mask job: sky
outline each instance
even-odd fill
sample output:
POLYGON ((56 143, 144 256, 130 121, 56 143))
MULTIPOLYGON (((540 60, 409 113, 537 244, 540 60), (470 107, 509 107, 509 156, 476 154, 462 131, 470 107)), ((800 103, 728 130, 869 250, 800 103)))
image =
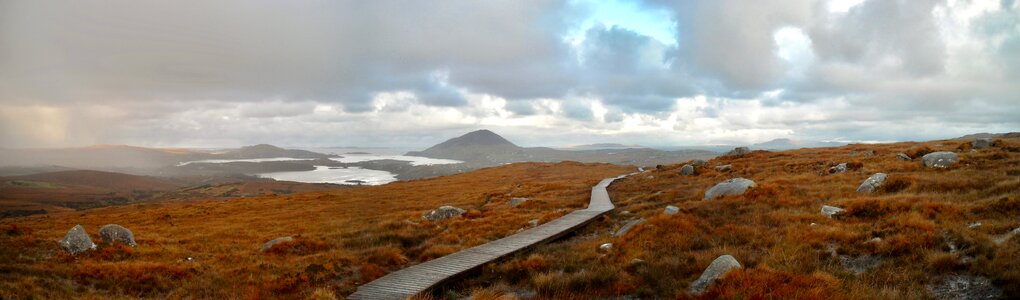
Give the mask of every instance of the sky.
POLYGON ((357 1, 193 0, 171 1, 129 0, 0 0, 0 147, 66 147, 99 144, 125 144, 154 147, 229 147, 262 143, 290 146, 350 146, 425 147, 476 129, 490 129, 524 146, 556 146, 595 143, 621 143, 663 147, 714 144, 750 144, 781 138, 824 141, 875 142, 951 138, 971 133, 1020 131, 1020 4, 1013 0, 933 0, 559 1, 357 1))

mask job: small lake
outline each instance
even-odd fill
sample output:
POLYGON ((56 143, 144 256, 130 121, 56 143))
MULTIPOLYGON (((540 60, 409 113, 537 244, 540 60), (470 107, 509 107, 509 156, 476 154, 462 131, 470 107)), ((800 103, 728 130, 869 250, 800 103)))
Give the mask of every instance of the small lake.
POLYGON ((342 154, 340 158, 331 158, 331 160, 346 163, 353 163, 377 160, 391 160, 406 161, 415 166, 430 165, 451 164, 462 163, 462 161, 446 159, 439 159, 415 156, 395 155, 383 155, 361 154, 342 154))
POLYGON ((261 177, 272 178, 276 180, 312 183, 321 183, 354 184, 348 180, 357 180, 364 181, 366 185, 379 185, 389 183, 397 180, 395 175, 389 172, 385 171, 366 169, 355 167, 342 168, 338 167, 316 166, 316 170, 306 171, 293 171, 283 172, 261 173, 256 175, 261 177))

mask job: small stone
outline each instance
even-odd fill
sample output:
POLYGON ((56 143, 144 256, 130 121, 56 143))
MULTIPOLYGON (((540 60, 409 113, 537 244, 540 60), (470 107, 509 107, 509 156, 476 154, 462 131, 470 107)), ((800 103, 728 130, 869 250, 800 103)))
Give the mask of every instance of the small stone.
POLYGON ((872 175, 861 184, 856 191, 859 193, 871 193, 881 186, 887 176, 885 173, 876 173, 872 175))
POLYGON ((992 139, 988 138, 981 138, 975 140, 971 143, 973 148, 976 149, 985 149, 990 147, 992 143, 992 139))
POLYGON ((733 178, 722 182, 714 186, 705 192, 704 200, 710 200, 720 196, 731 195, 742 195, 747 190, 756 186, 755 182, 751 180, 742 178, 733 178))
POLYGON ((837 207, 825 205, 824 204, 821 208, 821 213, 825 215, 830 218, 834 218, 836 216, 840 214, 844 211, 844 209, 837 207))
POLYGON ((529 200, 529 198, 517 197, 510 199, 509 206, 512 208, 514 208, 520 205, 529 200))
POLYGON ((956 153, 945 151, 940 151, 926 154, 922 158, 924 165, 929 168, 948 168, 957 163, 959 159, 956 153))
POLYGON ((652 179, 656 178, 652 175, 650 175, 645 178, 647 179, 652 179))
POLYGON ((422 215, 422 218, 433 222, 447 219, 459 216, 465 213, 466 211, 462 209, 456 207, 450 206, 442 206, 434 210, 428 212, 422 215))
POLYGON ((630 215, 632 212, 628 210, 623 210, 625 211, 621 211, 620 214, 623 215, 630 215))
POLYGON ((700 159, 695 159, 690 162, 690 164, 696 167, 699 167, 707 165, 707 161, 700 159))
POLYGON ((112 244, 115 242, 121 242, 132 247, 137 246, 132 231, 126 228, 116 224, 108 224, 100 227, 99 234, 102 241, 107 244, 112 244))
POLYGON ((678 207, 671 205, 669 205, 664 208, 664 214, 667 215, 674 215, 678 213, 679 212, 679 208, 678 207))
POLYGON ((613 237, 620 237, 624 235, 636 226, 640 224, 644 223, 644 219, 635 219, 628 222, 621 227, 618 231, 614 233, 613 237))
POLYGON ((911 157, 904 153, 899 153, 895 155, 897 156, 896 157, 901 160, 906 161, 911 161, 912 159, 911 157))
POLYGON ((733 269, 742 268, 741 264, 731 255, 722 255, 717 258, 709 265, 698 279, 691 284, 690 292, 695 295, 699 295, 705 292, 712 283, 722 277, 728 272, 733 269))
POLYGON ((721 166, 716 166, 715 169, 720 172, 727 172, 732 170, 732 166, 730 165, 719 165, 721 166))
POLYGON ((970 229, 975 229, 981 227, 983 224, 980 222, 975 222, 968 225, 969 230, 970 229))
POLYGON ((292 242, 294 239, 290 236, 285 236, 287 237, 282 237, 271 240, 265 243, 261 246, 261 252, 265 252, 269 250, 276 245, 280 243, 287 242, 292 242))
POLYGON ((694 175, 695 170, 693 166, 689 164, 685 164, 687 165, 682 166, 680 171, 680 175, 688 176, 689 175, 694 175))
POLYGON ((828 172, 831 174, 838 174, 847 171, 848 168, 847 163, 841 163, 837 165, 830 168, 828 172))
POLYGON ((813 227, 819 225, 816 223, 811 223, 808 225, 813 227))
POLYGON ((600 244, 599 249, 600 251, 607 252, 611 250, 613 245, 612 243, 605 243, 601 245, 600 244))
POLYGON ((97 246, 92 241, 87 233, 81 225, 76 225, 66 233, 64 238, 59 243, 61 247, 71 255, 76 255, 83 252, 96 249, 97 246))
POLYGON ((537 227, 539 224, 539 220, 537 219, 533 219, 528 222, 529 227, 530 226, 533 227, 537 227))
POLYGON ((865 242, 865 244, 872 244, 879 243, 883 240, 879 237, 875 237, 865 242))

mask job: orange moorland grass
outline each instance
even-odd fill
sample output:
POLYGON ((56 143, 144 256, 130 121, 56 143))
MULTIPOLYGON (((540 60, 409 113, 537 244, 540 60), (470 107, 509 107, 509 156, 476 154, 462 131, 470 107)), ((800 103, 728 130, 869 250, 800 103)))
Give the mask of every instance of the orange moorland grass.
POLYGON ((679 176, 680 164, 663 166, 616 182, 608 189, 617 209, 564 241, 543 245, 530 252, 485 267, 481 275, 452 287, 457 295, 534 293, 535 299, 557 299, 569 294, 581 298, 609 298, 634 295, 641 298, 836 299, 878 299, 927 298, 929 287, 952 275, 986 276, 1007 298, 1020 296, 1020 237, 1005 238, 1020 222, 1020 139, 1002 139, 991 148, 972 152, 959 141, 860 145, 775 152, 757 151, 743 156, 721 156, 696 169, 696 176, 679 176), (689 286, 717 256, 732 254, 745 268, 731 273, 699 297, 687 293, 689 286), (743 195, 702 200, 705 191, 717 183, 736 176, 754 180, 758 185, 743 195), (949 169, 926 169, 919 157, 934 151, 956 151, 962 161, 949 169), (861 182, 878 171, 889 175, 881 189, 869 195, 855 192, 861 182), (646 220, 619 238, 612 233, 634 217, 646 220), (847 209, 834 219, 819 212, 823 204, 847 209), (842 174, 829 174, 829 168, 845 161, 853 167, 842 174), (680 207, 677 215, 663 215, 663 208, 668 205, 680 207), (895 155, 904 152, 919 159, 904 162, 895 155), (713 166, 732 164, 731 172, 717 172, 713 166), (599 252, 599 244, 613 243, 611 251, 599 252))
MULTIPOLYGON (((401 268, 510 235, 536 218, 543 223, 587 205, 591 187, 601 179, 629 172, 634 168, 614 165, 567 163, 520 163, 450 176, 335 191, 236 199, 142 204, 0 220, 0 298, 128 298, 147 297, 170 298, 341 298, 353 292, 357 286, 401 268), (68 256, 56 244, 73 225, 81 223, 97 244, 99 226, 110 223, 120 224, 134 231, 138 247, 100 245, 98 249, 78 256, 68 256), (452 205, 471 211, 463 216, 439 222, 423 221, 421 214, 442 205, 452 205), (295 241, 280 243, 264 253, 259 250, 264 242, 283 236, 293 236, 295 241), (527 197, 532 199, 515 208, 508 208, 510 197, 527 197)), ((541 265, 536 260, 525 265, 541 265)))

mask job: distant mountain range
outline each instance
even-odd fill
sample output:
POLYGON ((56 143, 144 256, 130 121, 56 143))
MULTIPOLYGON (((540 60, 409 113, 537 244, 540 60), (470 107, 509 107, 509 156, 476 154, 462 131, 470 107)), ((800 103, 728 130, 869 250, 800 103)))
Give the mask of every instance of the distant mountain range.
POLYGON ((847 143, 816 141, 810 141, 796 140, 785 138, 778 139, 774 139, 766 142, 750 145, 749 148, 756 150, 786 150, 806 148, 829 147, 834 147, 847 145, 847 143))
POLYGON ((494 165, 517 162, 551 162, 564 161, 599 162, 637 165, 642 166, 680 162, 693 159, 703 159, 715 157, 718 153, 701 150, 687 150, 665 151, 647 148, 636 147, 632 148, 621 144, 597 144, 590 150, 562 150, 545 147, 520 147, 491 131, 482 129, 446 141, 421 151, 408 152, 407 155, 459 160, 476 165, 494 165), (613 146, 608 149, 604 146, 613 146))

